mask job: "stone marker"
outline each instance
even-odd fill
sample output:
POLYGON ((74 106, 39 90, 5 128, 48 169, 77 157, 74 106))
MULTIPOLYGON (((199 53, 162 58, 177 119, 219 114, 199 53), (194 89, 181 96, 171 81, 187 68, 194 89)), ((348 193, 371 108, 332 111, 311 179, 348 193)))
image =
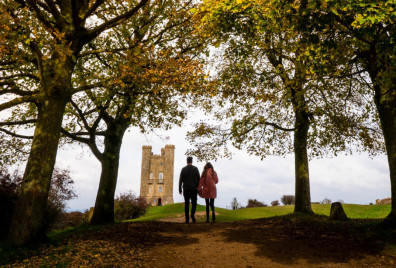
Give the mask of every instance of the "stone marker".
POLYGON ((330 215, 329 219, 332 220, 337 220, 342 221, 347 220, 347 217, 345 213, 341 203, 339 202, 334 202, 333 204, 332 202, 331 208, 330 215))

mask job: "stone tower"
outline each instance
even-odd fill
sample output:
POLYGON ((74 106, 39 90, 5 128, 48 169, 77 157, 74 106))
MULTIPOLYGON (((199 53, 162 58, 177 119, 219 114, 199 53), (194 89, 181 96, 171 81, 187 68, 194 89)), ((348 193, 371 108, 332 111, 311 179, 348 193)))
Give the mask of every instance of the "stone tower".
POLYGON ((148 203, 154 206, 160 205, 171 204, 173 203, 173 187, 174 165, 174 155, 175 145, 165 145, 166 147, 161 149, 161 155, 153 155, 151 146, 142 146, 142 158, 141 179, 140 196, 145 198, 148 203))

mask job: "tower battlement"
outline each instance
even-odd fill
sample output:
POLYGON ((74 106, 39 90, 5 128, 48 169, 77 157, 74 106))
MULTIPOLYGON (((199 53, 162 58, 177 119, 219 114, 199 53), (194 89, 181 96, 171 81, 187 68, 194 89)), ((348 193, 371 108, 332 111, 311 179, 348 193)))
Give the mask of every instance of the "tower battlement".
POLYGON ((152 153, 152 146, 146 145, 142 147, 142 160, 141 179, 140 196, 145 198, 148 203, 155 206, 173 203, 173 187, 174 165, 174 155, 175 145, 165 145, 165 148, 161 148, 161 155, 156 155, 152 153))

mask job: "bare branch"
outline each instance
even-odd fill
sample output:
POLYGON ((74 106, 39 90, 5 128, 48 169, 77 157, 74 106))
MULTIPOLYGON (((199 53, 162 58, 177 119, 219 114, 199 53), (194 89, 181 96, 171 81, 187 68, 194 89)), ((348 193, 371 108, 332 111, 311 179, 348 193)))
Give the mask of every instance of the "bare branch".
MULTIPOLYGON (((66 24, 65 20, 62 15, 59 11, 57 7, 56 6, 55 2, 51 0, 45 0, 50 10, 49 12, 52 14, 55 20, 60 26, 65 27, 66 24)), ((47 9, 46 9, 47 11, 49 10, 47 9)))
POLYGON ((28 4, 29 7, 35 12, 38 19, 47 29, 53 29, 53 27, 51 23, 48 19, 47 17, 37 5, 37 1, 31 0, 27 0, 28 4))
POLYGON ((0 82, 0 87, 5 86, 7 87, 7 85, 9 89, 6 89, 0 90, 0 95, 11 94, 15 94, 21 96, 32 95, 38 92, 32 91, 26 91, 22 90, 16 85, 14 81, 3 81, 5 82, 0 82))
POLYGON ((104 3, 104 0, 96 0, 94 4, 92 5, 91 6, 88 10, 84 16, 83 20, 85 20, 96 11, 99 6, 104 3))
POLYGON ((2 66, 13 65, 17 63, 18 62, 14 60, 12 61, 0 61, 0 66, 2 66))
POLYGON ((88 122, 87 122, 83 112, 82 111, 78 106, 72 99, 70 102, 75 110, 76 110, 79 116, 83 122, 84 126, 88 131, 90 130, 90 126, 89 126, 88 122))
POLYGON ((18 98, 12 100, 8 102, 0 104, 0 111, 6 110, 7 109, 18 105, 24 103, 32 102, 36 102, 38 98, 34 95, 28 95, 30 96, 25 96, 18 98))
POLYGON ((67 137, 68 137, 79 142, 87 144, 90 148, 93 153, 97 158, 99 160, 103 159, 103 155, 99 150, 96 145, 95 141, 91 138, 90 139, 86 138, 82 138, 74 134, 69 132, 66 130, 62 128, 61 131, 61 133, 67 137))
POLYGON ((33 139, 33 136, 20 135, 13 132, 7 130, 3 128, 0 128, 0 131, 14 137, 25 139, 33 139))
POLYGON ((17 73, 19 74, 15 74, 3 77, 0 78, 1 79, 3 80, 16 78, 27 77, 31 78, 39 82, 40 80, 36 75, 29 73, 17 73))
POLYGON ((136 6, 129 11, 124 13, 123 14, 103 23, 93 29, 88 33, 89 37, 88 39, 91 40, 93 39, 104 31, 120 24, 131 17, 139 11, 148 1, 149 0, 141 0, 136 6))
POLYGON ((84 85, 77 88, 74 88, 72 92, 72 94, 73 94, 84 91, 100 87, 101 87, 105 84, 103 82, 99 82, 94 84, 88 85, 84 85))
POLYGON ((84 138, 80 137, 77 135, 73 133, 68 132, 68 131, 63 128, 62 127, 61 132, 62 134, 71 139, 82 143, 88 144, 91 141, 87 138, 84 138))
POLYGON ((114 53, 124 51, 131 48, 117 48, 111 49, 107 48, 109 49, 98 49, 89 51, 79 54, 78 58, 79 57, 80 58, 91 55, 97 55, 101 53, 114 53))
POLYGON ((30 119, 21 121, 5 122, 0 122, 0 126, 7 126, 18 125, 22 125, 32 123, 36 123, 37 121, 37 119, 30 119))
POLYGON ((37 4, 42 8, 49 13, 51 13, 51 11, 49 7, 44 3, 39 1, 37 4))
MULTIPOLYGON (((78 136, 88 136, 92 134, 89 132, 83 132, 82 131, 78 132, 72 133, 73 135, 78 136)), ((94 135, 99 136, 104 136, 107 134, 103 131, 97 131, 99 132, 95 132, 94 135)))
POLYGON ((294 131, 297 129, 295 128, 285 128, 278 125, 274 123, 268 122, 266 122, 263 124, 271 126, 277 129, 285 131, 294 131))

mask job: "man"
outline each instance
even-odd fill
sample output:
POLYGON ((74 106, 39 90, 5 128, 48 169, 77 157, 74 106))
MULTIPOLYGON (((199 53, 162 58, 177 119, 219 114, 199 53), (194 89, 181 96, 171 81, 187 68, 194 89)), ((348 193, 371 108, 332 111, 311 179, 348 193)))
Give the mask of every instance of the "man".
POLYGON ((192 223, 196 223, 195 214, 197 202, 197 189, 199 182, 200 176, 198 168, 192 164, 193 157, 187 157, 187 165, 181 171, 179 181, 179 193, 182 194, 182 188, 185 201, 185 223, 189 224, 189 210, 190 198, 192 203, 191 214, 192 223))

